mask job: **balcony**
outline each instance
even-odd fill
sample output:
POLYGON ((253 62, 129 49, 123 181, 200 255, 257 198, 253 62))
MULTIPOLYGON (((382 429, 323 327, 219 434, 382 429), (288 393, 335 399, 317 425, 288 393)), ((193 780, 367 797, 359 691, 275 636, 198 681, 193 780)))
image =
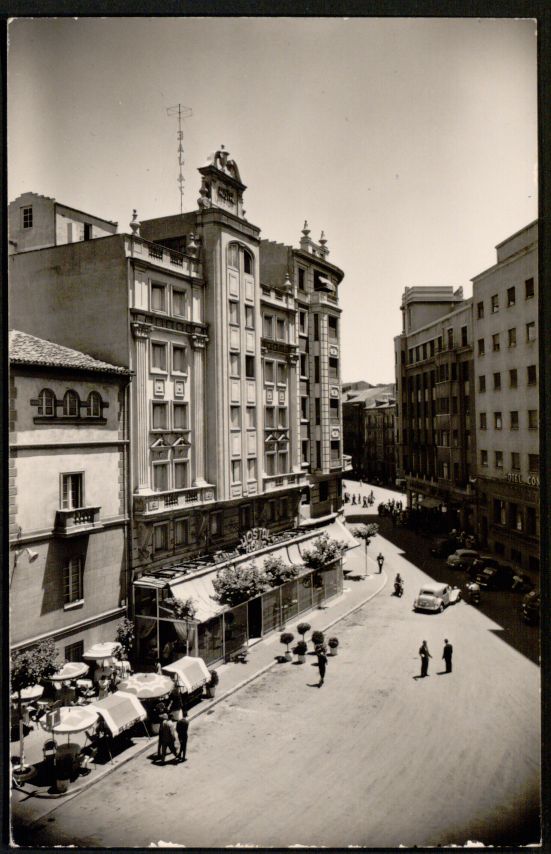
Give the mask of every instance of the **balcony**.
POLYGON ((179 252, 154 243, 149 242, 140 237, 132 236, 131 251, 132 256, 147 260, 164 269, 169 270, 176 268, 181 272, 189 276, 202 277, 202 266, 197 257, 179 252))
POLYGON ((67 538, 92 532, 103 529, 103 525, 99 520, 99 514, 102 507, 98 506, 96 507, 85 507, 73 509, 62 509, 57 511, 55 521, 54 534, 61 537, 67 538))
POLYGON ((159 492, 146 495, 134 495, 133 500, 134 517, 142 519, 152 515, 175 510, 214 501, 214 487, 209 485, 205 487, 194 487, 181 490, 173 490, 165 492, 159 492))
POLYGON ((264 477, 263 482, 264 492, 270 492, 287 488, 307 485, 308 481, 306 474, 301 472, 302 473, 289 473, 287 474, 264 477))

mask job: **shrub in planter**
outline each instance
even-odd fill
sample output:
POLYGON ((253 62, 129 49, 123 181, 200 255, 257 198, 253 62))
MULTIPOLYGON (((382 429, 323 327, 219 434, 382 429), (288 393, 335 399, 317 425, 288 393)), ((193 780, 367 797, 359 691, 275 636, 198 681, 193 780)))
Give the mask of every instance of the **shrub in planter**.
POLYGON ((281 557, 273 556, 269 556, 264 561, 263 566, 263 570, 270 584, 274 587, 280 586, 286 582, 295 578, 298 574, 298 567, 285 563, 281 557))
POLYGON ((330 654, 334 656, 335 655, 337 655, 337 649, 339 645, 339 640, 335 637, 331 637, 328 641, 328 645, 330 649, 330 654))
POLYGON ((293 649, 293 651, 297 656, 299 663, 304 663, 305 659, 305 656, 307 652, 307 646, 306 641, 302 640, 297 643, 293 649))
POLYGON ((311 626, 308 622, 302 622, 297 625, 297 630, 298 632, 302 637, 303 642, 305 639, 304 637, 307 632, 311 630, 311 626))
POLYGON ((248 565, 229 566, 219 571, 213 581, 213 586, 219 602, 232 607, 253 598, 269 589, 270 585, 264 572, 253 563, 248 565))
POLYGON ((280 637, 280 642, 286 645, 286 650, 285 657, 287 661, 291 661, 292 655, 289 649, 289 645, 294 639, 294 635, 289 632, 283 632, 280 637))
POLYGON ((340 557, 347 548, 347 546, 344 542, 331 539, 327 533, 324 533, 315 540, 312 548, 303 552, 303 558, 305 566, 314 569, 318 569, 335 560, 340 557))
POLYGON ((324 645, 324 636, 323 632, 319 631, 313 631, 311 638, 312 642, 315 648, 320 645, 324 645))
POLYGON ((216 670, 209 670, 210 676, 209 682, 206 684, 207 696, 213 698, 215 695, 216 686, 218 685, 219 681, 219 676, 216 670))

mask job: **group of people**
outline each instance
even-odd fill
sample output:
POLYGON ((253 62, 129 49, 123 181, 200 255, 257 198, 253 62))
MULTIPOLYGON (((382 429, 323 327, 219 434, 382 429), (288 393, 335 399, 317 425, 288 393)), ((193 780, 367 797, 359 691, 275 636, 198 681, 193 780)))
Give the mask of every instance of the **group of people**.
POLYGON ((174 755, 176 762, 182 762, 186 761, 186 757, 189 723, 187 716, 187 710, 183 708, 181 717, 175 721, 171 720, 166 712, 161 712, 160 717, 158 744, 158 749, 156 760, 164 765, 166 760, 166 755, 169 750, 174 755), (176 743, 176 736, 178 740, 178 746, 176 743))
POLYGON ((379 516, 389 516, 394 524, 405 521, 406 516, 403 507, 403 502, 400 500, 391 499, 387 501, 379 503, 377 510, 379 516))
POLYGON ((361 493, 356 494, 345 491, 343 496, 345 505, 347 503, 368 509, 375 503, 375 497, 372 489, 369 495, 361 495, 361 493))
MULTIPOLYGON (((421 661, 421 669, 420 678, 428 676, 428 671, 429 659, 432 657, 429 651, 427 641, 423 640, 421 647, 419 649, 419 654, 421 661)), ((442 658, 444 660, 446 669, 445 672, 448 673, 452 672, 452 663, 453 647, 449 640, 445 638, 444 643, 442 658)))

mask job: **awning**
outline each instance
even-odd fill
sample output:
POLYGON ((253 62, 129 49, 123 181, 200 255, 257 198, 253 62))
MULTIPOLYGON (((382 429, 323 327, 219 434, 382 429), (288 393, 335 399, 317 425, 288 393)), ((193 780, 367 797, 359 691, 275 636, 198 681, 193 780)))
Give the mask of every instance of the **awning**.
POLYGON ((300 553, 299 547, 298 543, 292 543, 287 546, 287 554, 289 562, 293 565, 298 566, 304 566, 304 561, 300 553))
POLYGON ((216 576, 216 570, 209 573, 194 578, 184 579, 174 583, 169 582, 170 590, 175 597, 185 600, 192 597, 196 610, 195 619, 200 622, 205 622, 225 610, 225 606, 221 605, 215 597, 215 591, 213 585, 213 581, 216 576))
POLYGON ((90 705, 87 707, 95 710, 102 717, 113 737, 130 728, 133 724, 146 719, 147 713, 141 702, 134 694, 118 691, 90 705))
POLYGON ((345 543, 347 545, 347 549, 351 549, 359 546, 359 542, 350 531, 339 519, 335 519, 332 523, 320 530, 320 533, 327 532, 330 538, 338 540, 345 543))
POLYGON ((210 673, 203 659, 198 657, 185 656, 169 665, 162 666, 163 671, 172 674, 177 674, 179 687, 183 688, 190 693, 200 688, 210 680, 210 673))

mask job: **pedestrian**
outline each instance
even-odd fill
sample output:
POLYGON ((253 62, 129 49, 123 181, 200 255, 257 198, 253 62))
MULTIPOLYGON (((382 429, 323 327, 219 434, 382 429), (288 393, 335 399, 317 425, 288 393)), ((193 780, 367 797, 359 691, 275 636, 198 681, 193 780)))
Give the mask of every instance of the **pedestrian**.
POLYGON ((176 723, 176 729, 179 742, 178 760, 183 762, 186 761, 186 757, 189 723, 187 716, 187 710, 184 709, 181 718, 176 723))
POLYGON ((422 644, 419 650, 419 654, 421 659, 421 671, 420 676, 424 677, 428 676, 428 670, 429 658, 432 657, 429 652, 426 640, 423 640, 422 644))
POLYGON ((451 643, 449 643, 448 639, 445 638, 442 658, 444 659, 446 667, 446 673, 452 672, 452 661, 453 647, 451 643))
POLYGON ((356 505, 356 497, 354 493, 352 496, 352 505, 356 505))
POLYGON ((318 686, 319 688, 324 684, 324 680, 327 664, 328 662, 323 646, 319 645, 316 649, 320 679, 318 686))
POLYGON ((381 551, 376 558, 378 564, 379 570, 379 575, 382 571, 383 566, 385 558, 382 553, 381 551))
POLYGON ((363 498, 363 508, 367 508, 368 506, 368 501, 367 496, 364 495, 363 498))
POLYGON ((169 714, 163 713, 160 716, 160 721, 158 745, 158 753, 157 758, 161 760, 161 761, 164 766, 167 750, 171 751, 173 755, 177 758, 176 744, 175 739, 175 725, 173 721, 169 720, 168 715, 169 714))

